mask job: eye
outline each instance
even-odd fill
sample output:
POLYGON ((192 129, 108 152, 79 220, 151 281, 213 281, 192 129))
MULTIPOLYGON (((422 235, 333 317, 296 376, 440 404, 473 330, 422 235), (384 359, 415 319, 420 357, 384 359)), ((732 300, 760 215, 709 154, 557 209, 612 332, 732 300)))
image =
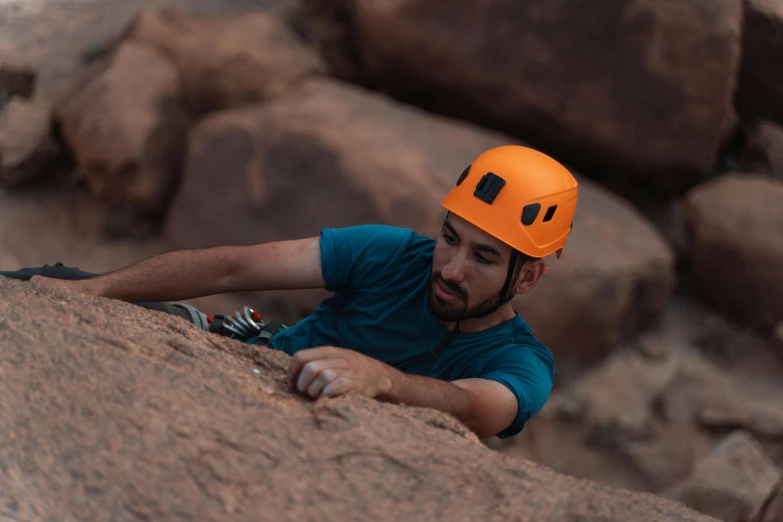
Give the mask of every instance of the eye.
POLYGON ((487 258, 486 257, 479 254, 476 254, 475 257, 479 263, 486 264, 491 264, 491 261, 487 258))
POLYGON ((457 243, 457 242, 456 238, 445 233, 441 233, 442 236, 448 244, 453 245, 457 243))

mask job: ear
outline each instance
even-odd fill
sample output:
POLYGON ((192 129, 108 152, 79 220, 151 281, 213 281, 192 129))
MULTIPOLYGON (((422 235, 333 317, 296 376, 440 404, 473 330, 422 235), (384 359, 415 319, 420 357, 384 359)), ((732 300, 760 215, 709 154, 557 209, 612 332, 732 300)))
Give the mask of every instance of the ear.
POLYGON ((517 295, 523 294, 529 291, 537 284, 540 279, 547 271, 546 265, 542 259, 536 259, 538 260, 529 261, 524 264, 521 270, 514 289, 517 295))

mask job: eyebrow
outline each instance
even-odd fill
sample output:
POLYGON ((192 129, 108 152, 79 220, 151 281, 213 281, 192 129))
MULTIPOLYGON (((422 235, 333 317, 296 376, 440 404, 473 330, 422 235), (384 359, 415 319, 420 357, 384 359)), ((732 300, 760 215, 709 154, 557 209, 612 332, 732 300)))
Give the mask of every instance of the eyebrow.
MULTIPOLYGON (((501 257, 501 253, 497 249, 491 245, 472 242, 471 246, 477 250, 492 254, 496 256, 501 257)), ((445 228, 449 231, 448 232, 455 236, 459 239, 459 235, 451 224, 447 221, 443 223, 445 228)))

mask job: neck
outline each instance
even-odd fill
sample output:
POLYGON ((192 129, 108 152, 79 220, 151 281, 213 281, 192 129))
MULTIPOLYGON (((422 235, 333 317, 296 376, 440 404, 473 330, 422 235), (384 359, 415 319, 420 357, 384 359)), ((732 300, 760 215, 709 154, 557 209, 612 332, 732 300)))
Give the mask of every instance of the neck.
MULTIPOLYGON (((506 303, 493 313, 481 318, 473 318, 464 320, 459 322, 461 332, 476 332, 489 329, 505 322, 515 317, 516 314, 510 302, 506 303)), ((439 321, 443 324, 450 330, 456 326, 456 322, 449 322, 439 321)))

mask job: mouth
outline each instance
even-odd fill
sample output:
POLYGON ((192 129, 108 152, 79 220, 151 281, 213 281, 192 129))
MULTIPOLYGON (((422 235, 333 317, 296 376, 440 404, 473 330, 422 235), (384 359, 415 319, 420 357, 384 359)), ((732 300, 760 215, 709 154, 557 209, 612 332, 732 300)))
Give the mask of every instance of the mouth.
POLYGON ((433 289, 435 294, 441 299, 448 302, 463 302, 464 300, 460 294, 446 286, 444 283, 436 279, 433 284, 433 289))

